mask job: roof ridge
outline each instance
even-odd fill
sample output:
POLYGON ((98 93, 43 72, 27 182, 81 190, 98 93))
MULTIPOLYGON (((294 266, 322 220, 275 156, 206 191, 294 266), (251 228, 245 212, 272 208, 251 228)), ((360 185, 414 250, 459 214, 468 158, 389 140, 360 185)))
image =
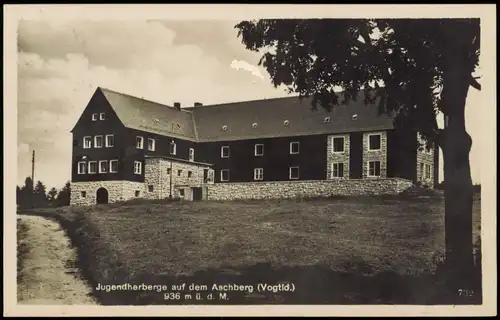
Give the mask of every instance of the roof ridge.
MULTIPOLYGON (((226 105, 243 104, 255 102, 255 103, 267 101, 283 100, 288 99, 305 99, 312 98, 314 94, 312 94, 308 96, 300 96, 300 94, 296 95, 290 95, 282 97, 266 98, 262 99, 248 100, 229 102, 220 103, 203 105, 203 107, 222 106, 226 105)), ((200 107, 191 106, 189 107, 185 107, 185 109, 199 109, 200 107)), ((342 94, 346 91, 344 90, 342 90, 334 93, 338 94, 342 94)), ((364 90, 360 89, 359 92, 363 91, 364 90)))
POLYGON ((145 99, 140 97, 125 93, 110 89, 102 87, 99 86, 98 89, 99 89, 120 95, 128 97, 135 99, 141 100, 153 103, 161 106, 170 108, 175 109, 173 106, 171 106, 155 101, 147 99, 145 99))
MULTIPOLYGON (((287 99, 300 98, 299 94, 296 96, 288 96, 282 97, 268 98, 252 100, 237 101, 233 102, 228 102, 213 104, 203 105, 203 109, 205 107, 220 106, 229 105, 240 104, 244 104, 254 102, 260 102, 276 100, 282 100, 287 99)), ((199 109, 200 107, 191 106, 184 108, 190 110, 195 109, 199 109)), ((304 97, 302 98, 306 98, 308 97, 304 97)))

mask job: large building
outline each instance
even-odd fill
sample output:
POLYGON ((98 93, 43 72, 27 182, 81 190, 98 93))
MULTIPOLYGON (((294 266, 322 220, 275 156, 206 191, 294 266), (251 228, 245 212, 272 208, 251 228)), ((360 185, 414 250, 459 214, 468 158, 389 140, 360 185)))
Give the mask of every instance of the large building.
POLYGON ((319 107, 313 111, 310 98, 291 97, 210 105, 195 104, 191 107, 183 108, 176 102, 172 107, 102 88, 97 88, 72 131, 73 137, 71 203, 83 205, 121 201, 136 198, 162 199, 171 197, 192 200, 214 199, 219 200, 253 198, 308 197, 326 195, 341 195, 397 193, 417 182, 431 187, 437 182, 437 153, 435 149, 419 150, 415 148, 418 137, 417 133, 394 127, 392 116, 379 112, 376 104, 365 104, 362 98, 337 106, 330 112, 319 107))

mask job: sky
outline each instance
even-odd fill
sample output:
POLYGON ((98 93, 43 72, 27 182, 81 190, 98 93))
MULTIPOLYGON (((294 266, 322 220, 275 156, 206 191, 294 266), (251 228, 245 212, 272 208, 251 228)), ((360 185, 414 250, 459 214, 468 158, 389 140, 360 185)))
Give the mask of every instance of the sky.
MULTIPOLYGON (((71 177, 71 156, 72 138, 70 132, 98 86, 170 105, 178 101, 184 106, 192 106, 195 101, 208 104, 281 97, 288 95, 282 88, 275 89, 265 68, 257 66, 261 54, 247 50, 237 36, 237 31, 233 26, 239 21, 161 20, 127 21, 25 20, 18 24, 18 141, 17 150, 18 162, 17 185, 23 184, 26 177, 31 175, 31 152, 36 151, 35 180, 42 180, 47 187, 61 188, 71 177)), ((474 142, 479 140, 481 121, 478 113, 473 111, 478 107, 479 93, 471 88, 466 107, 467 129, 474 142)), ((473 142, 471 157, 472 178, 475 183, 480 183, 480 145, 473 142)))

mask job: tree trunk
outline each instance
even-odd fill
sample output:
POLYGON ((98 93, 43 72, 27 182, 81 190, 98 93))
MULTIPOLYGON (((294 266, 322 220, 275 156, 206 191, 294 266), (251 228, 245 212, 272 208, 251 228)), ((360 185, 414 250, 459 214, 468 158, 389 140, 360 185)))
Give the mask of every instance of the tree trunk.
POLYGON ((471 72, 456 63, 454 68, 448 69, 443 79, 442 101, 445 113, 448 117, 448 122, 444 129, 443 153, 445 212, 445 237, 446 257, 445 266, 448 289, 453 290, 457 296, 459 290, 469 289, 472 284, 474 266, 473 259, 472 218, 473 192, 469 156, 472 144, 472 140, 465 127, 465 106, 471 72))

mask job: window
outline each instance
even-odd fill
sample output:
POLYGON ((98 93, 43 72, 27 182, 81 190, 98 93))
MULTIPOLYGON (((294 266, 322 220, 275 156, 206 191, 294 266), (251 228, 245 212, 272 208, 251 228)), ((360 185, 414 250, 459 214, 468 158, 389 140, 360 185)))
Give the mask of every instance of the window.
POLYGON ((284 126, 288 126, 289 124, 289 120, 285 120, 284 122, 284 126))
POLYGON ((298 154, 299 152, 299 142, 291 142, 290 145, 290 154, 298 154))
POLYGON ((252 128, 255 128, 259 125, 257 123, 253 123, 252 126, 252 128))
POLYGON ((134 164, 134 173, 137 174, 141 174, 142 172, 142 162, 138 161, 135 161, 134 164))
POLYGON ((225 146, 221 147, 221 158, 229 158, 230 155, 229 146, 225 146))
POLYGON ((136 139, 136 148, 139 149, 143 149, 143 137, 139 136, 137 136, 136 139))
POLYGON ((99 173, 106 173, 107 171, 107 162, 106 160, 102 160, 100 161, 99 162, 99 173))
POLYGON ((176 155, 176 143, 173 141, 171 141, 170 144, 170 155, 176 155))
POLYGON ((182 170, 177 170, 177 175, 180 176, 182 175, 182 170))
POLYGON ((329 123, 331 120, 331 118, 329 117, 325 117, 324 120, 325 123, 329 123))
POLYGON ((420 176, 422 180, 424 177, 425 172, 424 169, 424 163, 420 163, 420 176))
POLYGON ((97 121, 98 119, 98 113, 93 113, 92 116, 92 121, 97 121))
POLYGON ((227 169, 222 169, 221 172, 221 181, 229 181, 229 170, 227 169))
POLYGON ((379 177, 380 175, 380 161, 369 161, 368 164, 368 176, 371 177, 379 177))
POLYGON ((332 140, 332 152, 344 152, 344 137, 333 137, 332 140))
POLYGON ((86 148, 91 148, 92 146, 92 137, 90 136, 85 136, 83 139, 83 148, 88 149, 86 148))
POLYGON ((113 147, 114 145, 114 135, 112 134, 108 135, 106 135, 105 138, 105 146, 108 147, 113 147))
POLYGON ((100 136, 95 136, 94 139, 94 147, 97 148, 102 148, 103 146, 103 136, 99 135, 100 136))
POLYGON ((222 128, 223 131, 226 131, 227 129, 227 125, 223 125, 222 128))
POLYGON ((153 192, 154 190, 154 186, 152 185, 148 185, 148 190, 149 192, 153 192))
POLYGON ((140 192, 141 191, 137 190, 135 192, 135 197, 139 197, 140 196, 140 192))
POLYGON ((299 179, 299 167, 290 167, 289 170, 289 179, 299 179))
POLYGON ((332 163, 331 177, 334 178, 343 178, 344 176, 344 163, 332 163))
POLYGON ((100 120, 105 120, 105 113, 100 113, 100 120))
POLYGON ((86 172, 86 162, 78 162, 78 168, 77 170, 78 174, 85 174, 86 172))
POLYGON ((167 175, 170 175, 171 173, 171 169, 169 168, 167 168, 167 175))
POLYGON ((81 193, 80 193, 82 198, 86 198, 86 191, 81 191, 81 193))
POLYGON ((194 160, 194 150, 195 149, 191 148, 189 150, 189 161, 193 162, 194 160))
POLYGON ((192 171, 188 171, 188 178, 192 177, 192 171))
POLYGON ((263 168, 255 168, 254 171, 254 180, 263 180, 263 168))
POLYGON ((355 115, 352 115, 352 120, 357 120, 358 115, 357 114, 353 114, 355 115))
POLYGON ((264 152, 264 145, 262 144, 255 144, 254 150, 255 156, 262 156, 264 152))
POLYGON ((93 174, 97 173, 97 162, 95 161, 92 161, 88 162, 88 172, 89 174, 93 174))
POLYGON ((368 135, 368 149, 371 150, 380 150, 381 148, 381 135, 379 134, 368 135))
POLYGON ((151 138, 148 138, 148 150, 151 151, 155 151, 155 140, 151 138))
POLYGON ((112 173, 116 173, 118 170, 118 160, 110 160, 109 165, 109 172, 112 173))
POLYGON ((431 179, 431 165, 427 164, 425 166, 425 179, 431 179))
POLYGON ((181 189, 179 189, 179 193, 180 197, 184 197, 185 196, 185 192, 183 188, 181 189))

